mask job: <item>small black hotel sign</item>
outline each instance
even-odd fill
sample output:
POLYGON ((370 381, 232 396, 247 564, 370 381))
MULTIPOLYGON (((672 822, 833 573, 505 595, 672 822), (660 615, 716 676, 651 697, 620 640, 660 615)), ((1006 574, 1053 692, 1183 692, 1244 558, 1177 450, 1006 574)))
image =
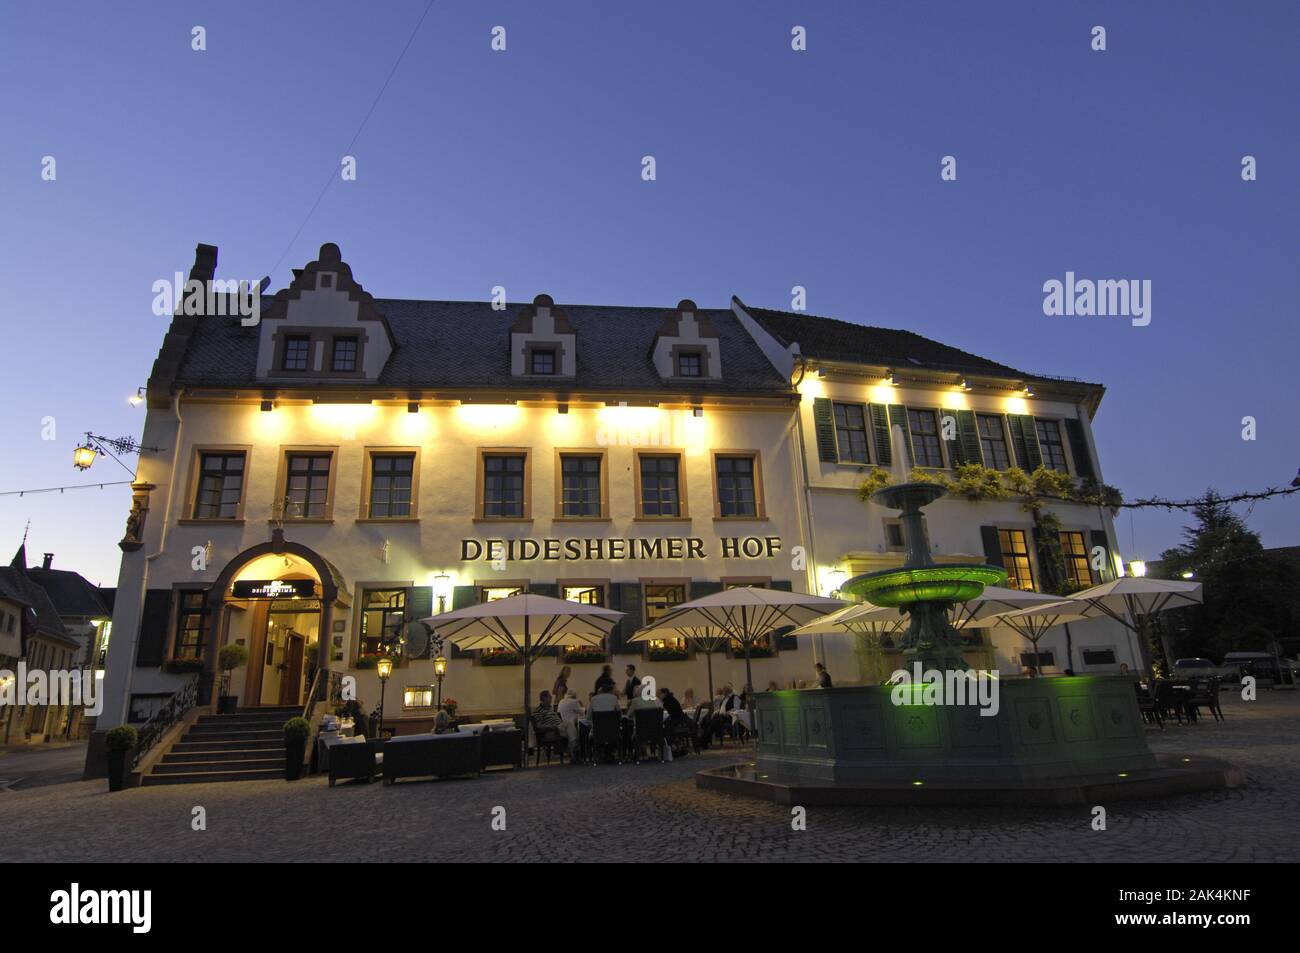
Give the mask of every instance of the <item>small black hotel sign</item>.
POLYGON ((310 579, 293 579, 289 580, 240 580, 233 583, 231 596, 236 599, 261 599, 310 598, 315 595, 315 581, 310 579))

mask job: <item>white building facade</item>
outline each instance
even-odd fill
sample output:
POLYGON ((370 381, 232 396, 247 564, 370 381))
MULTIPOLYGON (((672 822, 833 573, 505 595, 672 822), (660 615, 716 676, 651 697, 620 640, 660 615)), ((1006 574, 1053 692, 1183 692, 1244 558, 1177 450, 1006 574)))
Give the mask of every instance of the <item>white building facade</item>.
MULTIPOLYGON (((947 473, 959 461, 948 441, 934 454, 925 414, 940 431, 949 415, 988 434, 986 464, 1062 460, 1072 476, 1101 478, 1090 429, 1100 387, 1034 378, 972 356, 965 373, 948 369, 958 352, 916 336, 748 307, 735 298, 727 309, 561 307, 542 294, 529 305, 375 299, 357 283, 335 245, 328 245, 246 326, 236 317, 176 315, 151 376, 141 454, 114 609, 101 728, 144 719, 196 673, 204 699, 212 696, 220 646, 242 643, 250 656, 225 689, 243 707, 300 706, 322 670, 352 677, 367 709, 381 698, 373 662, 407 639, 385 693, 386 720, 428 718, 439 694, 420 618, 524 590, 604 605, 627 614, 602 650, 557 647, 533 665, 533 685, 545 689, 567 664, 570 686, 584 698, 605 663, 620 677, 627 663, 677 692, 705 696, 708 683, 744 685, 744 659, 736 651, 703 656, 678 643, 631 643, 630 635, 674 605, 734 584, 826 592, 838 577, 902 563, 889 514, 856 496, 865 472, 882 466, 904 480, 913 465, 947 473), (906 370, 891 349, 923 341, 906 370), (832 347, 832 332, 878 336, 832 347), (1003 430, 1002 446, 992 439, 993 416, 1003 430)), ((927 519, 936 557, 994 558, 1016 572, 1017 585, 1038 586, 1030 518, 1016 503, 944 500, 932 506, 927 519)), ((447 644, 441 695, 465 713, 514 712, 522 688, 523 668, 509 653, 462 652, 447 644)), ((776 635, 753 662, 755 688, 800 686, 824 660, 840 684, 865 678, 852 638, 776 635)), ((1075 627, 1070 653, 1052 636, 1053 670, 1106 671, 1133 660, 1125 639, 1101 622, 1075 627)), ((1057 506, 1069 543, 1116 558, 1110 516, 1094 506, 1057 506)), ((977 658, 1019 672, 1023 640, 996 630, 977 658)), ((217 249, 200 245, 191 278, 214 278, 217 249)))

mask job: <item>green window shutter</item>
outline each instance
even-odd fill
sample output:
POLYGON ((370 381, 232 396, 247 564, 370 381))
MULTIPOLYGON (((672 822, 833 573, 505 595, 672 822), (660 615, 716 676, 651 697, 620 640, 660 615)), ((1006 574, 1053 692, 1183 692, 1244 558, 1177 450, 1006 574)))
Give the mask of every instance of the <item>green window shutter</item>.
POLYGON ((1099 547, 1105 552, 1104 565, 1100 573, 1093 571, 1097 578, 1098 584, 1115 579, 1115 570, 1113 558, 1109 546, 1107 536, 1104 530, 1090 530, 1090 545, 1089 558, 1091 567, 1092 550, 1099 547))
POLYGON ((1055 539, 1039 527, 1034 525, 1031 533, 1038 564, 1040 578, 1038 587, 1039 591, 1050 593, 1058 593, 1064 584, 1063 574, 1064 568, 1059 535, 1055 539))
POLYGON ((164 659, 171 615, 172 589, 148 589, 145 594, 137 643, 136 667, 160 668, 164 659))
POLYGON ((975 414, 973 410, 956 410, 955 415, 957 430, 957 439, 951 444, 953 466, 969 463, 983 464, 982 455, 975 414))
POLYGON ((911 438, 906 406, 890 404, 889 409, 890 424, 901 427, 904 434, 907 458, 904 462, 909 469, 914 465, 915 458, 911 438))
POLYGON ((981 536, 985 557, 988 564, 1004 568, 1004 564, 997 527, 992 525, 985 525, 980 527, 981 536))
MULTIPOLYGON (((798 637, 787 634, 778 634, 775 640, 775 646, 778 651, 785 650, 796 650, 798 647, 798 637)), ((793 591, 793 586, 791 580, 774 580, 770 583, 770 587, 775 590, 786 591, 793 591)))
POLYGON ((825 398, 815 398, 813 402, 813 410, 816 439, 820 461, 834 463, 838 462, 838 456, 836 444, 836 435, 832 402, 825 398))
POLYGON ((637 652, 639 643, 628 643, 629 638, 643 625, 643 603, 641 583, 613 583, 610 588, 613 603, 612 608, 625 614, 611 631, 609 638, 609 654, 633 654, 637 652))
POLYGON ((692 600, 705 596, 717 593, 722 591, 723 585, 720 581, 700 581, 692 580, 690 584, 689 593, 689 599, 692 600))
POLYGON ((884 467, 892 467, 892 441, 887 409, 886 405, 878 404, 869 404, 870 420, 874 439, 875 457, 875 464, 884 467))
MULTIPOLYGON (((407 623, 419 621, 428 618, 433 615, 433 597, 432 586, 416 586, 407 588, 405 603, 404 618, 407 623)), ((432 640, 429 647, 420 658, 432 657, 432 640)))
POLYGON ((1042 464, 1042 458, 1036 435, 1036 430, 1033 416, 1007 415, 1017 465, 1030 474, 1042 464))
POLYGON ((1066 434, 1070 447, 1077 476, 1083 479, 1091 480, 1096 478, 1096 469, 1094 468, 1081 421, 1076 418, 1066 418, 1064 421, 1066 434))
MULTIPOLYGON (((476 604, 478 597, 477 587, 472 585, 454 586, 452 593, 451 610, 465 608, 476 604)), ((450 647, 446 657, 450 659, 468 657, 468 653, 448 641, 445 645, 450 647)))

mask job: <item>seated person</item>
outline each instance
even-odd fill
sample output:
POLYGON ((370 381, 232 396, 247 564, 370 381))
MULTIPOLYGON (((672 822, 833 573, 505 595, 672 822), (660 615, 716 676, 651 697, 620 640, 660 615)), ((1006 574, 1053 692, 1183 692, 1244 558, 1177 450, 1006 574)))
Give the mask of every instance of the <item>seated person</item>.
POLYGON ((629 702, 624 714, 624 719, 622 723, 625 743, 630 745, 635 734, 635 715, 636 711, 648 710, 663 711, 657 699, 651 698, 647 699, 640 690, 637 690, 629 702))
POLYGON ((456 730, 456 724, 446 710, 443 708, 438 710, 435 716, 434 734, 440 734, 456 730))
POLYGON ((541 691, 539 698, 540 703, 533 713, 533 722, 538 744, 558 744, 563 746, 567 744, 567 738, 561 717, 552 705, 550 691, 541 691))
POLYGON ((612 682, 598 691, 591 699, 587 713, 583 720, 590 726, 592 713, 600 711, 619 711, 619 701, 614 689, 612 682))
POLYGON ((682 704, 667 687, 659 689, 661 705, 667 716, 670 724, 687 720, 682 704))
POLYGON ((575 691, 568 691, 557 707, 557 713, 561 719, 571 750, 576 750, 580 739, 581 731, 581 722, 585 713, 575 691))

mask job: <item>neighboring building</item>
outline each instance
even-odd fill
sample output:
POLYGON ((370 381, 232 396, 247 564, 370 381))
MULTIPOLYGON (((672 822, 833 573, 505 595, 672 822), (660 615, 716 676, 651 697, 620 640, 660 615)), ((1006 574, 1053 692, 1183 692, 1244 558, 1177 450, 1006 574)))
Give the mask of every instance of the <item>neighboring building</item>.
MULTIPOLYGON (((77 668, 83 644, 66 630, 55 605, 46 592, 31 576, 26 566, 25 546, 20 546, 10 566, 0 568, 0 657, 0 667, 6 674, 0 677, 16 679, 19 661, 24 662, 27 671, 70 672, 77 668)), ((81 712, 79 708, 67 705, 63 698, 58 705, 7 704, 0 707, 0 744, 43 743, 59 738, 76 737, 81 712)), ((23 685, 15 685, 21 701, 26 699, 23 685)))
MULTIPOLYGON (((706 691, 705 659, 678 645, 630 643, 632 633, 674 605, 736 583, 823 591, 834 567, 850 573, 901 562, 885 513, 856 501, 855 485, 888 445, 896 468, 908 459, 941 469, 952 462, 942 446, 935 457, 922 412, 951 407, 997 415, 1006 453, 1036 454, 1083 474, 1100 387, 1034 377, 1035 399, 1024 398, 1025 375, 912 335, 732 304, 728 309, 559 306, 542 294, 529 305, 375 299, 356 282, 336 246, 327 245, 262 310, 260 324, 245 327, 234 317, 175 316, 149 380, 141 455, 115 603, 102 726, 149 717, 197 668, 207 697, 220 645, 240 641, 251 655, 230 686, 243 706, 300 704, 320 666, 354 675, 368 707, 380 699, 372 664, 382 637, 433 613, 527 590, 601 604, 628 613, 597 658, 557 651, 534 666, 534 686, 547 688, 562 663, 575 665, 571 685, 585 693, 604 663, 635 664, 675 690, 706 691), (970 392, 954 386, 947 355, 970 361, 970 392), (891 367, 900 386, 877 398, 883 366, 891 367), (901 408, 881 426, 879 405, 901 408)), ((1024 532, 1016 506, 942 501, 931 515, 931 538, 941 556, 964 553, 1021 567, 1014 534, 1002 553, 981 549, 988 528, 1024 532)), ((507 657, 452 650, 443 691, 468 712, 517 708, 523 671, 507 657)), ((842 683, 860 679, 850 639, 786 637, 764 646, 753 679, 788 686, 811 679, 814 661, 827 656, 842 683)), ((406 660, 387 687, 388 714, 428 712, 434 679, 429 658, 406 660)), ((1088 544, 1114 536, 1104 515, 1070 511, 1067 526, 1088 544)), ((730 651, 713 659, 714 683, 744 684, 744 658, 730 651)), ((213 279, 217 249, 200 245, 191 279, 213 279)), ((1018 642, 1002 633, 998 663, 1019 671, 1018 642)), ((1105 671, 1128 657, 1114 636, 1098 635, 1089 645, 1114 647, 1115 664, 1075 665, 1105 671)))

